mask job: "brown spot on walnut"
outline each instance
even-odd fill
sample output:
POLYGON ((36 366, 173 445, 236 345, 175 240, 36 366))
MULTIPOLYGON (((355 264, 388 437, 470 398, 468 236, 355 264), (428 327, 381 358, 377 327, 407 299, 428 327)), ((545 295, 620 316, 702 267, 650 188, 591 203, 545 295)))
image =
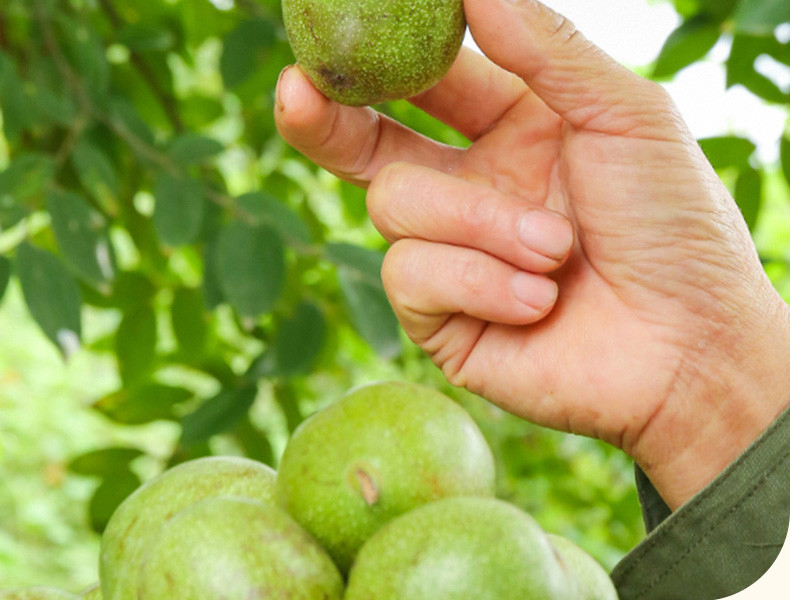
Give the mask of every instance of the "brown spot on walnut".
POLYGON ((334 89, 339 90, 346 90, 352 88, 355 82, 355 76, 335 71, 326 65, 321 65, 318 71, 320 75, 326 83, 334 89))

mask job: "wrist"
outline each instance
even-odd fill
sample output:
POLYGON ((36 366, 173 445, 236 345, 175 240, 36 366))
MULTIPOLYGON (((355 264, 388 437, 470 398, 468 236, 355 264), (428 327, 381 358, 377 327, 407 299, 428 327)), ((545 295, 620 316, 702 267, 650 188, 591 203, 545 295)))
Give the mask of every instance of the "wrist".
POLYGON ((739 335, 731 331, 726 335, 727 343, 718 344, 719 351, 706 351, 704 360, 688 361, 677 378, 672 394, 653 417, 630 452, 670 508, 674 510, 698 493, 744 452, 776 419, 790 404, 790 312, 786 303, 774 293, 768 308, 762 304, 760 318, 751 321, 762 323, 760 327, 752 326, 739 335))

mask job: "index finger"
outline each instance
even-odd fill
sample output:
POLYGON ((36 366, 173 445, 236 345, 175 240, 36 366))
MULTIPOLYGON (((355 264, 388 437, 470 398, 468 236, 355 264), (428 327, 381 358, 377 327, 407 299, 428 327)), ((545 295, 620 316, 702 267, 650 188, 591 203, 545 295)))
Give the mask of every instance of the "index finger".
POLYGON ((495 126, 508 111, 532 93, 520 77, 503 69, 484 56, 468 47, 463 47, 448 73, 432 88, 410 99, 413 104, 461 133, 473 142, 495 126))

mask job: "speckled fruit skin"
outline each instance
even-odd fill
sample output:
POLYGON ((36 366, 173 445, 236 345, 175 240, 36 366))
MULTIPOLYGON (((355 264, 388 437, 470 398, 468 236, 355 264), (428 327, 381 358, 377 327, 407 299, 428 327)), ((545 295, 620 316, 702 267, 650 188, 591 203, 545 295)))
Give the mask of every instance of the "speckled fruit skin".
POLYGON ((183 510, 166 524, 148 549, 140 573, 137 599, 145 600, 341 600, 343 593, 343 579, 324 550, 281 509, 246 499, 227 497, 214 497, 199 502, 183 510))
POLYGON ((183 463, 172 468, 141 486, 120 505, 111 518, 102 536, 100 559, 100 577, 103 599, 108 600, 136 600, 133 580, 152 535, 157 534, 167 520, 184 508, 204 498, 222 495, 242 496, 273 504, 275 473, 272 469, 254 460, 237 457, 206 457, 183 463))
POLYGON ((382 382, 357 388, 302 423, 293 434, 284 452, 278 470, 275 499, 306 529, 317 538, 343 572, 347 572, 358 549, 376 530, 395 517, 420 505, 448 496, 493 496, 495 489, 495 468, 492 453, 476 424, 465 410, 449 398, 432 388, 404 382, 382 382))
POLYGON ((575 600, 575 588, 544 532, 531 516, 509 503, 492 498, 448 498, 416 509, 398 518, 383 528, 362 547, 349 576, 345 600, 471 600, 575 600))
POLYGON ((33 587, 24 589, 4 590, 0 589, 0 600, 76 600, 77 596, 65 591, 52 588, 42 587, 33 587))
POLYGON ((413 96, 431 87, 448 71, 460 49, 466 26, 462 0, 282 0, 282 9, 286 30, 297 61, 317 88, 330 99, 349 105, 366 105, 413 96))
POLYGON ((553 534, 548 534, 548 538, 559 554, 566 567, 574 576, 578 586, 578 600, 618 600, 618 595, 613 583, 607 572, 595 559, 579 546, 566 538, 553 534))

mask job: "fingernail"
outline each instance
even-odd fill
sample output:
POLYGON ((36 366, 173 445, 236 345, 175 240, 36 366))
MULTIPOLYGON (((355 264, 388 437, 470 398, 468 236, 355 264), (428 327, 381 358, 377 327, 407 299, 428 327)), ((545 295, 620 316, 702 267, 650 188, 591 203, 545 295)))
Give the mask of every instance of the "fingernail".
POLYGON ((292 69, 294 65, 288 65, 280 72, 276 86, 276 91, 275 104, 278 111, 282 111, 285 106, 285 100, 284 96, 287 96, 287 92, 283 93, 283 88, 287 86, 285 82, 287 72, 292 69))
POLYGON ((542 312, 547 308, 554 304, 558 295, 558 287, 555 281, 544 277, 522 272, 518 272, 513 277, 511 281, 511 286, 514 294, 518 300, 536 310, 542 312))
POLYGON ((569 250, 573 241, 573 230, 568 221, 560 215, 544 210, 534 209, 523 215, 520 220, 518 234, 521 242, 531 250, 554 260, 560 260, 565 257, 569 250))

